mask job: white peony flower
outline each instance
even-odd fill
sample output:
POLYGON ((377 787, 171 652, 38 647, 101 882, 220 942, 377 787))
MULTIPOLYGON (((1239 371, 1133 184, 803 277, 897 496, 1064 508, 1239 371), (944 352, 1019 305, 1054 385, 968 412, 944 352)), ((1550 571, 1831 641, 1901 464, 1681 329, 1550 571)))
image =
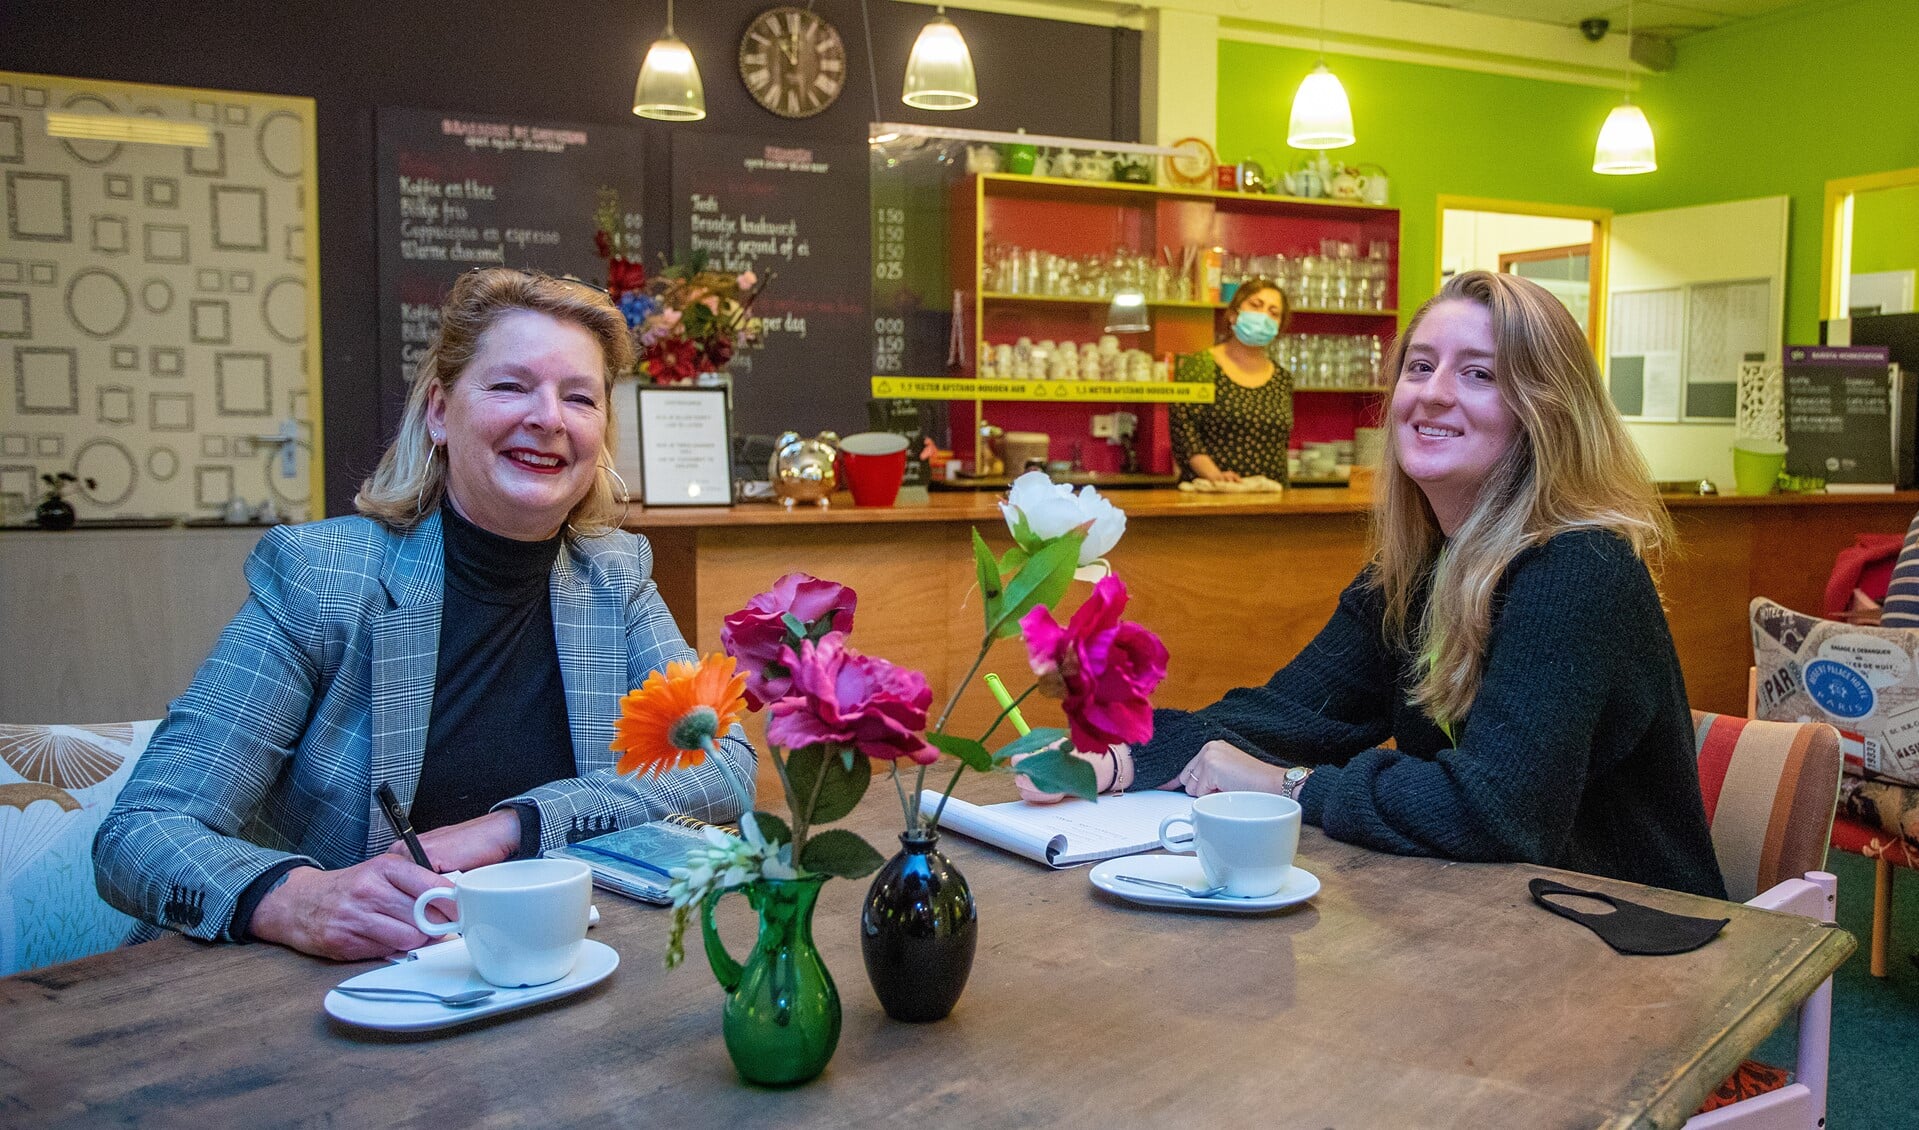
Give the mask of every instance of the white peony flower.
POLYGON ((1126 514, 1089 484, 1076 494, 1070 485, 1053 483, 1043 472, 1033 471, 1020 476, 1013 484, 1001 508, 1010 529, 1015 525, 1015 513, 1024 516, 1027 527, 1035 537, 1050 541, 1088 522, 1092 523, 1081 546, 1078 564, 1084 566, 1103 558, 1117 543, 1125 530, 1126 514))

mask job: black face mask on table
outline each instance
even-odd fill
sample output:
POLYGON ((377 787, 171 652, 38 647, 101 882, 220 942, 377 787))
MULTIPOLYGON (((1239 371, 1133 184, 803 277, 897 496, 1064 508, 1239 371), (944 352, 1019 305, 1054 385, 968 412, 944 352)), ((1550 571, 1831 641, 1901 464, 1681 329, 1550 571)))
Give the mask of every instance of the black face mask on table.
POLYGON ((1534 901, 1551 912, 1587 927, 1619 953, 1633 955, 1670 955, 1688 952, 1702 947, 1715 937, 1730 920, 1684 916, 1645 906, 1602 893, 1574 888, 1543 878, 1534 878, 1527 885, 1534 901), (1547 900, 1554 895, 1585 897, 1606 903, 1615 909, 1607 914, 1586 913, 1547 900))

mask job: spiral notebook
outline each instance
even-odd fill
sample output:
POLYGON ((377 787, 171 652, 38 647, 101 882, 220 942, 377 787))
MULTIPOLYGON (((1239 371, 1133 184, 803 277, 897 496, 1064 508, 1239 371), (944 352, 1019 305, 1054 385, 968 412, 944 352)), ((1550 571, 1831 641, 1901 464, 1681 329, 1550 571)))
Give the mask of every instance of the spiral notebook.
POLYGON ((545 851, 545 857, 579 860, 592 869, 595 885, 633 899, 661 905, 670 905, 671 868, 684 865, 692 848, 704 843, 703 829, 716 826, 730 833, 734 830, 683 814, 673 814, 662 819, 592 837, 545 851))

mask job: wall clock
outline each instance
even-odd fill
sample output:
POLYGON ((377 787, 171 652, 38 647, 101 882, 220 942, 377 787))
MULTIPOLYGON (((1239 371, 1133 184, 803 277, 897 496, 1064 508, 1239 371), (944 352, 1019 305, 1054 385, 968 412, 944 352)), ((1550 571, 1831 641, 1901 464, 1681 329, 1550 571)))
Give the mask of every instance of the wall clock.
POLYGON ((752 20, 741 39, 739 50, 740 75, 747 90, 762 107, 783 117, 797 119, 811 117, 827 109, 841 93, 847 77, 846 53, 840 33, 827 21, 809 9, 782 5, 763 12, 752 20))

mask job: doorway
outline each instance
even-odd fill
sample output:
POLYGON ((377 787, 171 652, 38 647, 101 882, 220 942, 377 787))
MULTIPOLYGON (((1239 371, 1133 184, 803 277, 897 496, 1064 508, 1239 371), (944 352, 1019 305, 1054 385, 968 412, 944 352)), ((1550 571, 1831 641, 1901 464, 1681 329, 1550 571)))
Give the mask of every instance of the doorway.
POLYGON ((1612 212, 1606 209, 1443 195, 1438 198, 1439 223, 1438 284, 1457 272, 1479 269, 1519 275, 1541 285, 1564 303, 1600 357, 1599 345, 1604 339, 1607 252, 1612 212))

